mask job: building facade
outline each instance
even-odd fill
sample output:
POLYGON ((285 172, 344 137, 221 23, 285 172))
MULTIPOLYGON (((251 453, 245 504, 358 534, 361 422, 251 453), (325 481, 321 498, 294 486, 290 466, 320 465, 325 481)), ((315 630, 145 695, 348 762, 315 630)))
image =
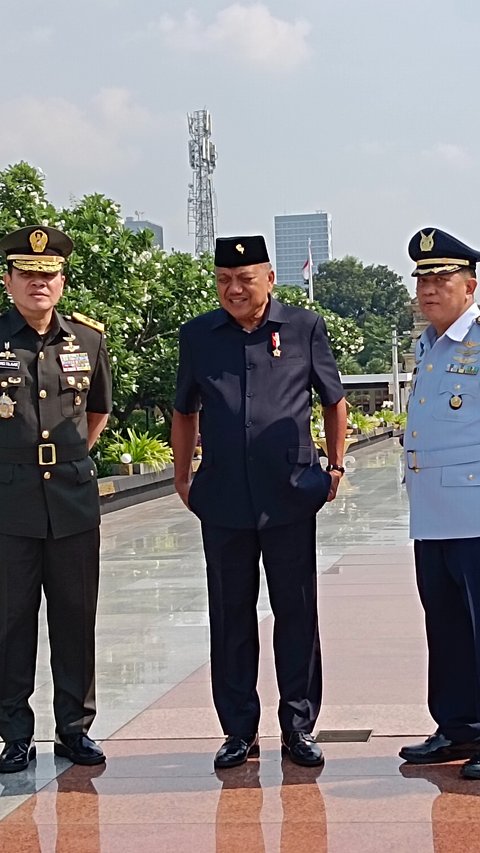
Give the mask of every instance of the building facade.
POLYGON ((306 286, 303 271, 304 264, 308 259, 308 244, 310 238, 314 273, 319 265, 332 259, 332 224, 330 214, 325 212, 314 212, 316 213, 279 215, 274 217, 276 266, 276 279, 278 284, 306 286))
POLYGON ((135 233, 139 231, 147 229, 153 232, 155 236, 154 241, 154 245, 161 249, 165 248, 164 247, 163 230, 162 226, 151 222, 147 220, 134 219, 133 217, 127 216, 125 220, 125 227, 135 233))

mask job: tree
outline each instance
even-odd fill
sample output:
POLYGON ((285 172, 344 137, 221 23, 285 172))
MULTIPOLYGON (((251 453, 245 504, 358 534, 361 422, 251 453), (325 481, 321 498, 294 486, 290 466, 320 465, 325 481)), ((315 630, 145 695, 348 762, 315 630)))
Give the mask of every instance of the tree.
POLYGON ((353 318, 362 328, 367 317, 373 315, 388 318, 400 333, 410 330, 412 326, 411 300, 407 289, 403 284, 400 276, 386 266, 378 265, 364 266, 357 258, 347 256, 341 260, 335 260, 320 264, 314 278, 314 297, 323 305, 341 316, 353 318))

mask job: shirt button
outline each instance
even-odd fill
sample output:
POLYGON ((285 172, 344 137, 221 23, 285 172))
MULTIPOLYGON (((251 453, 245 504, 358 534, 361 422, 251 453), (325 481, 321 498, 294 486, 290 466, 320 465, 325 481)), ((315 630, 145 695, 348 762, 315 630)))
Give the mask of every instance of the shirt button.
POLYGON ((251 398, 253 395, 253 393, 251 392, 247 392, 246 395, 246 397, 251 398))
POLYGON ((248 421, 246 424, 246 426, 248 429, 251 425, 252 426, 253 421, 252 423, 252 421, 248 421))
POLYGON ((429 372, 433 370, 433 366, 432 364, 428 364, 426 367, 426 370, 429 372))
POLYGON ((413 469, 415 473, 419 473, 420 469, 417 467, 413 469))
POLYGON ((425 402, 425 398, 420 398, 419 401, 420 404, 424 404, 425 402))
POLYGON ((414 430, 412 432, 412 437, 416 438, 417 436, 417 432, 418 431, 414 430))
POLYGON ((253 369, 254 365, 252 364, 247 364, 246 367, 247 370, 249 370, 253 369))
POLYGON ((50 435, 50 434, 48 430, 43 430, 42 433, 42 438, 47 439, 50 435))
POLYGON ((454 387, 455 390, 459 390, 461 389, 461 385, 460 384, 456 384, 454 387))
POLYGON ((469 474, 468 477, 469 480, 471 480, 475 479, 475 476, 473 474, 469 474))
POLYGON ((1 382, 1 387, 6 387, 8 386, 8 382, 4 381, 1 382))
POLYGON ((42 389, 39 393, 39 397, 43 399, 47 397, 47 393, 46 391, 42 389))
POLYGON ((48 471, 43 474, 43 478, 47 480, 51 478, 51 473, 48 471))
POLYGON ((42 350, 39 354, 39 359, 42 360, 45 358, 45 355, 43 351, 42 350))

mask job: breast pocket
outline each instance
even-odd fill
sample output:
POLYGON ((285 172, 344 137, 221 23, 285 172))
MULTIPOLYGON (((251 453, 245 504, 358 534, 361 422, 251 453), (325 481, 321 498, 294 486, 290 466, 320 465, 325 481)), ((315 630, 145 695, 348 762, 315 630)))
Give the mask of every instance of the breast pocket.
POLYGON ((83 377, 71 375, 61 375, 59 378, 59 390, 62 415, 67 418, 78 417, 84 414, 86 407, 86 402, 87 394, 89 389, 84 383, 83 377))
POLYGON ((479 404, 480 388, 478 376, 469 376, 463 377, 457 374, 446 374, 440 381, 437 398, 433 410, 433 417, 438 420, 451 421, 463 424, 469 423, 480 416, 479 404))

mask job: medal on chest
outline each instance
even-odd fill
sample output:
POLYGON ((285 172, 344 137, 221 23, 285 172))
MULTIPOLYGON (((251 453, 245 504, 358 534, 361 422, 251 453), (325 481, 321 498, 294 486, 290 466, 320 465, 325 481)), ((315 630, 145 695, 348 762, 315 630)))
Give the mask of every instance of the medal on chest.
POLYGON ((272 332, 271 336, 272 344, 272 353, 274 357, 281 357, 280 342, 280 337, 279 332, 272 332))
POLYGON ((16 404, 4 391, 0 397, 0 418, 5 419, 10 418, 14 416, 14 407, 16 404))

